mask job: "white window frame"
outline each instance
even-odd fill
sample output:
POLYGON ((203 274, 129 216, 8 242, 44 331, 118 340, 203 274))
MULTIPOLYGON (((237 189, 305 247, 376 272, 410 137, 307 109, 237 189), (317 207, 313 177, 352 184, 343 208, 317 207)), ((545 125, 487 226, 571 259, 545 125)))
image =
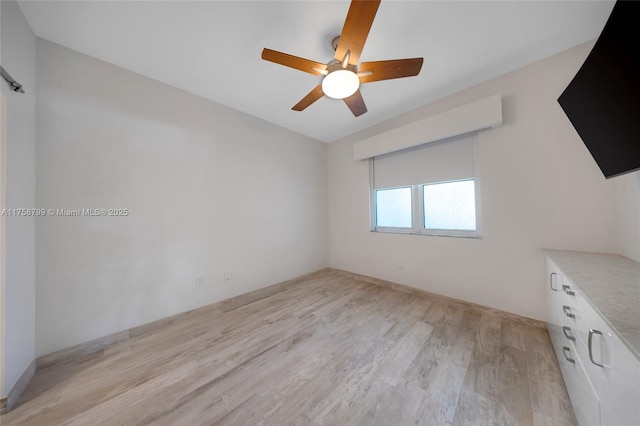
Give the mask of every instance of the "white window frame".
POLYGON ((421 222, 420 231, 421 234, 437 236, 465 237, 468 238, 478 238, 481 236, 480 229, 481 220, 480 219, 480 206, 479 187, 477 178, 470 178, 439 182, 433 182, 417 185, 419 188, 418 192, 420 197, 419 216, 421 222), (428 185, 452 183, 455 182, 463 182, 465 181, 474 181, 474 193, 475 215, 475 230, 443 229, 424 228, 424 193, 423 188, 428 185))
POLYGON ((404 234, 438 236, 465 238, 482 238, 481 223, 480 185, 477 177, 449 181, 437 182, 433 182, 385 188, 374 188, 374 177, 373 160, 370 160, 370 231, 384 233, 404 234), (428 185, 474 180, 476 230, 462 230, 432 229, 424 227, 424 195, 423 186, 428 185), (411 209, 412 213, 412 228, 390 227, 377 226, 376 195, 376 190, 384 190, 402 188, 410 187, 412 191, 412 205, 411 209))
POLYGON ((416 217, 417 191, 417 185, 403 185, 401 186, 386 188, 380 188, 377 190, 388 190, 404 188, 411 188, 411 217, 412 227, 388 227, 376 226, 377 222, 377 214, 376 189, 372 189, 372 204, 371 209, 373 222, 372 222, 373 230, 377 232, 413 234, 419 222, 418 217, 416 217))

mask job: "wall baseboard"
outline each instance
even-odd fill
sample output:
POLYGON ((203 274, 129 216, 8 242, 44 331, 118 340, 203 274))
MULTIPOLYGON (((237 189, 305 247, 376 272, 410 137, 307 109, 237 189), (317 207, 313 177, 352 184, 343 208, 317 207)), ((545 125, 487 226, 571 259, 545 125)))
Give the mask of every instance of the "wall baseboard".
POLYGON ((5 414, 12 410, 16 402, 22 394, 35 374, 36 370, 36 359, 34 359, 25 370, 21 376, 8 393, 6 397, 0 399, 0 415, 5 414))
POLYGON ((491 313, 503 318, 522 324, 538 328, 546 328, 546 322, 526 317, 516 314, 458 299, 419 289, 409 286, 388 281, 339 269, 330 268, 331 271, 346 277, 395 290, 419 295, 423 296, 446 303, 473 309, 482 312, 491 313))
POLYGON ((214 311, 226 312, 265 298, 286 288, 315 277, 330 273, 329 267, 300 276, 263 288, 228 299, 188 311, 105 336, 42 356, 36 359, 37 370, 42 370, 52 366, 71 361, 81 357, 90 356, 104 350, 114 344, 155 331, 168 325, 183 321, 187 318, 191 318, 195 316, 205 315, 214 311))

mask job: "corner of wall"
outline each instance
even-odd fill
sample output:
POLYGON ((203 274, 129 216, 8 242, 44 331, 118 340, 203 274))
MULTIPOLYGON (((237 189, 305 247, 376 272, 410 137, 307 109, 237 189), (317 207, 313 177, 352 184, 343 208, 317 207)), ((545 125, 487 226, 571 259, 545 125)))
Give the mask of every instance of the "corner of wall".
POLYGON ((640 262, 640 170, 623 176, 616 177, 617 201, 617 219, 619 254, 634 260, 640 262))
MULTIPOLYGON (((16 1, 0 1, 1 15, 1 61, 4 68, 24 86, 25 94, 5 90, 6 100, 6 167, 3 171, 6 182, 6 209, 35 208, 35 122, 36 92, 35 35, 16 1)), ((28 376, 35 357, 35 217, 6 217, 6 232, 3 236, 6 245, 5 292, 5 306, 4 315, 5 329, 2 359, 4 366, 2 377, 4 381, 3 395, 8 396, 7 403, 10 407, 13 396, 20 392, 21 377, 28 376)))

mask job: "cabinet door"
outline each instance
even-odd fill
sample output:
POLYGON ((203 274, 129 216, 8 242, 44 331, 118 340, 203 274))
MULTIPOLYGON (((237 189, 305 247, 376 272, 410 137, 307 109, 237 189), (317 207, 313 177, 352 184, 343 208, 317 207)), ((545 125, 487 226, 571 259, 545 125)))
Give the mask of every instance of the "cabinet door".
POLYGON ((547 256, 546 261, 546 283, 547 305, 547 327, 554 346, 562 346, 562 341, 561 337, 562 329, 558 312, 559 312, 558 300, 558 291, 561 287, 563 278, 555 264, 547 256))
POLYGON ((609 378, 601 386, 599 390, 603 402, 602 415, 603 424, 610 425, 640 425, 640 361, 632 355, 628 348, 615 336, 608 334, 604 338, 606 344, 611 346, 614 360, 611 368, 605 368, 605 374, 609 378))
POLYGON ((586 375, 583 364, 575 352, 573 345, 568 343, 563 346, 554 346, 559 365, 578 423, 582 426, 597 426, 601 425, 600 401, 592 384, 586 375))
POLYGON ((595 311, 583 307, 583 311, 587 313, 585 318, 589 326, 591 338, 587 337, 587 353, 589 368, 596 371, 597 381, 596 385, 601 402, 602 425, 640 425, 640 362, 595 311))

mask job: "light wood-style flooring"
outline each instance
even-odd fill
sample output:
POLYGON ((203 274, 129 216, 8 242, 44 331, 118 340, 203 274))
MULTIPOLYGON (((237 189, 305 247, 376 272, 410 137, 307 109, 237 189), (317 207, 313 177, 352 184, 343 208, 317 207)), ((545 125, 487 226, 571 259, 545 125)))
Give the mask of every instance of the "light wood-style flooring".
POLYGON ((572 425, 576 423, 547 332, 487 311, 377 286, 333 271, 326 271, 261 298, 236 299, 235 303, 220 303, 169 320, 161 327, 139 327, 128 339, 88 355, 39 366, 36 375, 13 411, 0 419, 1 425, 190 425, 211 424, 318 425, 474 425, 493 424, 516 425, 572 425))

